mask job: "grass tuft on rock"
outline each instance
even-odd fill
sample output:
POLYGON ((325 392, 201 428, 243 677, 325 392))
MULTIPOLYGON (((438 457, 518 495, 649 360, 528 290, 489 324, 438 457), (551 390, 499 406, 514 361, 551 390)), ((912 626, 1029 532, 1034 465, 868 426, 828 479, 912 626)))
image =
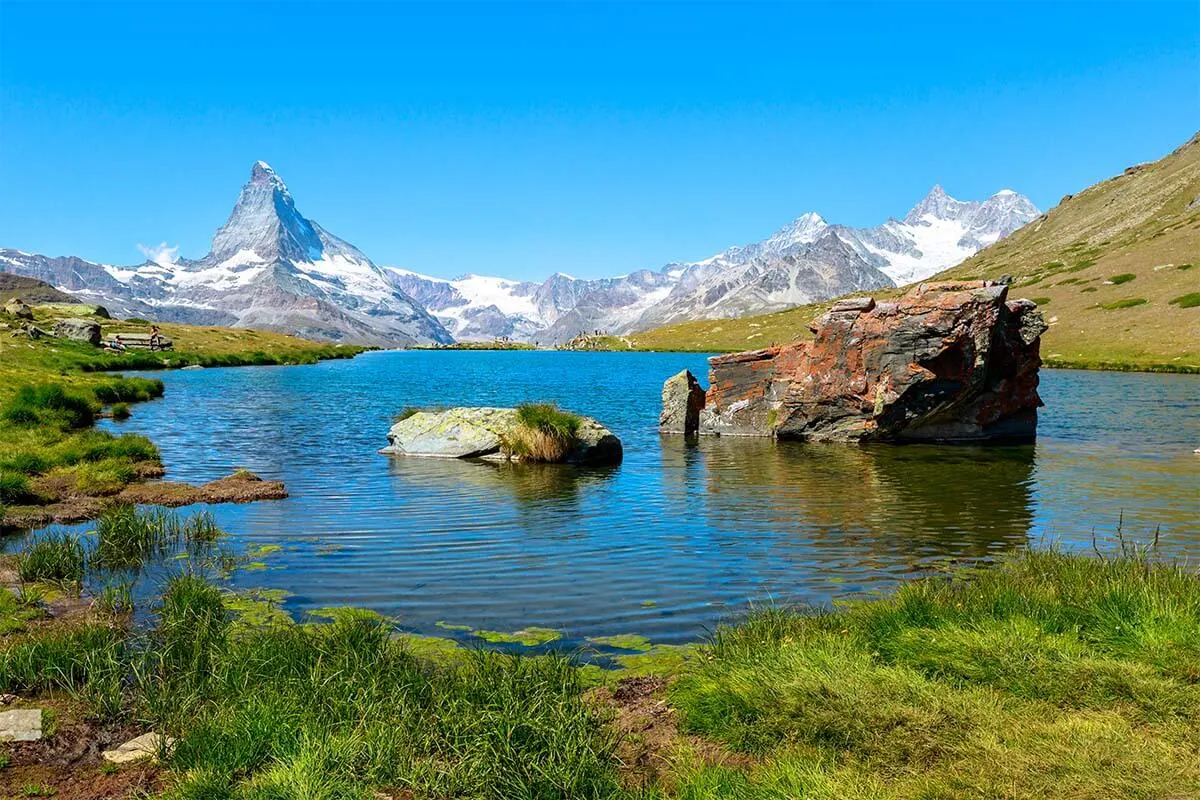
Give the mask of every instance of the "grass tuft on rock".
POLYGON ((547 403, 526 403, 517 407, 517 425, 504 438, 503 446, 507 453, 524 461, 551 463, 562 461, 575 445, 582 418, 575 414, 561 410, 556 405, 547 403))

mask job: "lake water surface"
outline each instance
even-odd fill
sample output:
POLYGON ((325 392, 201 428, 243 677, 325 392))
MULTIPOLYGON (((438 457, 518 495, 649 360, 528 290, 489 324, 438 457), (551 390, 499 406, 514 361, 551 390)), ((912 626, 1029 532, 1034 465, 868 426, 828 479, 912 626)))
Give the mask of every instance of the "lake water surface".
POLYGON ((706 357, 694 354, 410 351, 377 353, 312 366, 217 369, 165 373, 166 398, 138 406, 120 429, 147 433, 161 448, 169 479, 204 483, 242 466, 288 484, 290 500, 210 508, 235 545, 280 545, 283 549, 263 559, 268 569, 236 572, 233 585, 288 589, 291 612, 331 605, 365 606, 395 617, 410 631, 447 635, 439 623, 510 632, 531 625, 563 629, 567 640, 634 632, 665 644, 696 640, 719 620, 759 601, 825 603, 837 597, 887 589, 904 576, 1052 540, 1070 548, 1092 548, 1092 536, 1112 537, 1122 516, 1124 533, 1144 540, 1159 527, 1162 550, 1172 556, 1200 558, 1200 398, 1200 379, 1188 376, 1043 371, 1040 437, 1035 447, 992 447, 804 445, 726 438, 687 443, 680 437, 660 437, 656 428, 662 380, 685 367, 705 377, 706 357), (600 419, 624 441, 625 461, 611 470, 509 465, 381 456, 391 417, 407 405, 510 405, 544 399, 600 419))

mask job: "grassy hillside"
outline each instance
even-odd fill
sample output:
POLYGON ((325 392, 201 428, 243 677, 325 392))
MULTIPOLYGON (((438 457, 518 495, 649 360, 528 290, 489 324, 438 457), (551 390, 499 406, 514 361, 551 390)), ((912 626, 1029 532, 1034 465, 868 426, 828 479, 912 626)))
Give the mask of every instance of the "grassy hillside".
MULTIPOLYGON (((1038 301, 1052 327, 1043 338, 1042 354, 1050 364, 1096 368, 1200 370, 1200 209, 1200 134, 1173 153, 1153 164, 1139 165, 1064 200, 1043 217, 936 278, 945 279, 1014 277, 1013 295, 1038 301)), ((828 304, 815 304, 763 316, 685 323, 661 327, 631 337, 639 349, 724 351, 748 349, 808 337, 807 322, 825 311, 828 304)), ((895 292, 876 292, 878 298, 895 292)))

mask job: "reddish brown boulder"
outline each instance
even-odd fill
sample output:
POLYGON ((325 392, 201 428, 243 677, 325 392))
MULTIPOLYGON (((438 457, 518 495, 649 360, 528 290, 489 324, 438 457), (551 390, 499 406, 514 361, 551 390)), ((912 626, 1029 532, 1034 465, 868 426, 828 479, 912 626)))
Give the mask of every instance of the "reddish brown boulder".
POLYGON ((1006 285, 976 281, 921 284, 895 302, 843 301, 809 326, 815 338, 807 342, 710 358, 710 385, 700 417, 700 434, 774 436, 788 439, 858 441, 1025 441, 1034 439, 1040 399, 1037 392, 1040 336, 1046 327, 1034 304, 1026 300, 1007 301, 1006 285))

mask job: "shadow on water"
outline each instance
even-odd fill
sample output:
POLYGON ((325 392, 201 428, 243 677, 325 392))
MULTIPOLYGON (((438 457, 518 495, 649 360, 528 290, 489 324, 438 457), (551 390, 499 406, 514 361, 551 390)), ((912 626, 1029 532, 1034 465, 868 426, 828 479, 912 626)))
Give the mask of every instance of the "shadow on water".
POLYGON ((543 512, 558 515, 571 512, 583 512, 580 503, 586 488, 609 480, 621 468, 617 467, 582 467, 558 464, 531 464, 489 461, 473 459, 394 457, 389 457, 389 470, 396 493, 411 492, 415 486, 425 491, 444 492, 448 500, 467 501, 481 493, 511 495, 519 510, 535 515, 543 512))
POLYGON ((673 477, 667 490, 702 505, 707 519, 751 535, 773 535, 780 557, 799 556, 811 566, 822 546, 856 552, 864 562, 916 559, 953 559, 978 557, 1027 542, 1034 520, 1031 486, 1036 465, 1033 446, 999 448, 778 443, 766 439, 719 437, 686 442, 680 437, 662 437, 663 473, 673 477))

